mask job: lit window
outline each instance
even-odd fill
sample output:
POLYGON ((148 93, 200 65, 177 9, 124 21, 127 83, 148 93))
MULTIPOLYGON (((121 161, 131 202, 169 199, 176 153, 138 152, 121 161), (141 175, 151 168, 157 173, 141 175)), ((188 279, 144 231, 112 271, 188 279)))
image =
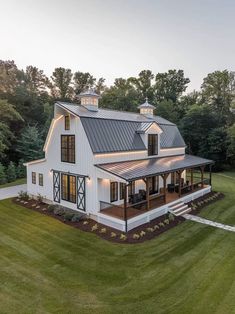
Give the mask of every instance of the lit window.
POLYGON ((71 175, 63 174, 61 176, 61 192, 62 200, 64 200, 72 203, 76 203, 76 177, 71 175))
POLYGON ((36 184, 36 172, 32 172, 32 184, 36 184))
POLYGON ((149 134, 148 137, 148 154, 149 156, 153 155, 157 155, 158 153, 158 135, 154 134, 149 134))
POLYGON ((67 115, 65 117, 65 130, 70 130, 70 117, 71 116, 67 115))
POLYGON ((39 173, 39 185, 42 186, 43 186, 43 174, 39 173))
POLYGON ((64 162, 75 163, 75 135, 61 135, 61 161, 64 162))

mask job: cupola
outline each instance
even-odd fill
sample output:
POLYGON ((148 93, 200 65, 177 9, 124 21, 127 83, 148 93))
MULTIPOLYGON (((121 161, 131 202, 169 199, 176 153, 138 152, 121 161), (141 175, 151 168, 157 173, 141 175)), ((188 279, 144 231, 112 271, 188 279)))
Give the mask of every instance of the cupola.
POLYGON ((153 116, 153 112, 155 108, 154 106, 148 103, 148 99, 146 96, 145 103, 142 104, 138 106, 138 109, 140 109, 140 114, 145 115, 147 117, 151 118, 153 116))
POLYGON ((88 110, 93 111, 98 111, 98 99, 101 97, 91 89, 88 90, 79 94, 78 97, 79 97, 81 101, 81 105, 87 108, 88 110))

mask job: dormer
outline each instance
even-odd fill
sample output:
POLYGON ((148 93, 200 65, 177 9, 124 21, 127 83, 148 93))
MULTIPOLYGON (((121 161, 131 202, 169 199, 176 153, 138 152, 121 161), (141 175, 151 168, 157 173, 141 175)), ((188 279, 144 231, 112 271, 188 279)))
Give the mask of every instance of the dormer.
POLYGON ((148 118, 152 118, 153 116, 153 112, 155 108, 154 106, 148 103, 148 99, 146 96, 145 103, 142 104, 138 106, 138 109, 140 109, 140 114, 141 114, 147 117, 148 118))
POLYGON ((80 93, 78 97, 79 97, 81 101, 81 105, 83 106, 90 111, 98 111, 98 99, 101 97, 91 89, 90 89, 84 92, 80 93))

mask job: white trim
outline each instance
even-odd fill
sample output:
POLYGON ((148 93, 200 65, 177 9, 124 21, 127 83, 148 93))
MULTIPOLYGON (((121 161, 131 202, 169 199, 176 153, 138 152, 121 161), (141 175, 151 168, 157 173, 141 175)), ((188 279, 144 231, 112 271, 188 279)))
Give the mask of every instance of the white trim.
POLYGON ((28 162, 22 164, 25 166, 26 166, 34 164, 41 163, 46 161, 46 158, 41 159, 35 160, 28 162))
POLYGON ((54 127, 55 127, 55 123, 65 115, 60 115, 59 117, 55 119, 56 118, 53 118, 51 123, 50 126, 49 130, 47 134, 46 140, 43 148, 43 151, 46 152, 51 138, 54 127))

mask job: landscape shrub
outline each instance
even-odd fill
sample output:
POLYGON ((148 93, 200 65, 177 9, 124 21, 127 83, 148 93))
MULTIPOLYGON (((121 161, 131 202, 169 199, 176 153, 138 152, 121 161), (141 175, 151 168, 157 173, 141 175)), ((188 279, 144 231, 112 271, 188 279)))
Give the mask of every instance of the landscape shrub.
POLYGON ((59 206, 58 205, 52 204, 50 204, 47 209, 49 211, 47 212, 53 213, 55 208, 59 206))
POLYGON ((74 214, 73 218, 70 220, 73 222, 79 222, 80 221, 80 217, 82 217, 78 214, 74 214))
POLYGON ((163 222, 161 222, 157 225, 159 225, 159 227, 164 227, 165 226, 163 222))
POLYGON ((92 226, 91 230, 92 232, 98 230, 98 225, 96 224, 92 226))
POLYGON ((5 168, 2 164, 1 162, 0 164, 0 185, 7 183, 7 177, 5 172, 5 168))
POLYGON ((16 172, 17 178, 25 178, 26 176, 26 167, 22 164, 25 162, 21 159, 20 158, 18 165, 16 169, 16 172))
POLYGON ((124 234, 121 234, 120 236, 120 240, 125 241, 127 238, 128 237, 124 234))
POLYGON ((22 191, 21 190, 18 194, 19 199, 26 201, 28 201, 29 200, 29 196, 27 192, 22 191))
POLYGON ((72 221, 73 218, 75 214, 72 212, 68 212, 70 211, 66 212, 65 212, 63 216, 65 221, 72 221))
POLYGON ((107 229, 106 228, 102 228, 100 231, 100 233, 104 233, 102 234, 106 233, 107 229))
POLYGON ((148 227, 146 230, 149 232, 153 232, 154 230, 154 228, 148 227))
POLYGON ((145 231, 141 231, 140 234, 141 237, 145 236, 146 232, 145 231))
POLYGON ((158 225, 154 225, 153 229, 154 227, 154 231, 155 230, 159 229, 159 226, 158 225))
POLYGON ((65 212, 63 208, 59 206, 56 206, 54 209, 53 213, 56 215, 61 216, 65 214, 65 212))
POLYGON ((138 234, 133 234, 133 239, 137 239, 136 240, 140 239, 140 235, 138 234))
POLYGON ((44 203, 43 202, 43 196, 42 195, 38 193, 37 198, 37 202, 40 204, 44 203))
POLYGON ((8 182, 12 182, 16 180, 17 176, 15 164, 11 161, 8 166, 7 169, 7 178, 8 182))
POLYGON ((83 223, 83 225, 87 225, 89 223, 86 219, 83 223))
POLYGON ((175 219, 174 215, 171 213, 169 213, 168 218, 170 221, 174 221, 175 219))
POLYGON ((168 225, 170 221, 168 220, 170 219, 166 219, 165 218, 164 223, 168 225))
POLYGON ((114 238, 118 235, 114 232, 111 232, 110 236, 112 237, 110 238, 114 238))

